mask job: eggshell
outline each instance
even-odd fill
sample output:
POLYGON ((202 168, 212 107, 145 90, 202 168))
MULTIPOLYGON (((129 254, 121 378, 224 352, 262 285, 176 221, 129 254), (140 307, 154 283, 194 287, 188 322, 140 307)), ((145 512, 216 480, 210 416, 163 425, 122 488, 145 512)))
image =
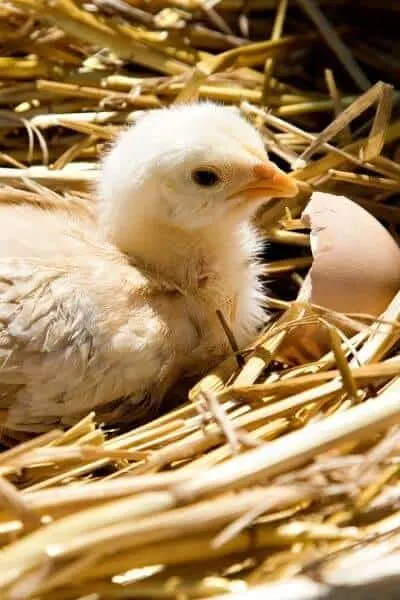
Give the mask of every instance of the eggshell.
POLYGON ((302 215, 303 223, 311 228, 311 248, 314 259, 310 270, 311 288, 311 301, 339 312, 359 312, 378 315, 385 309, 400 287, 400 249, 388 232, 371 214, 357 204, 345 197, 315 191, 302 215))
MULTIPOLYGON (((400 288, 400 249, 386 229, 369 213, 357 204, 345 197, 327 193, 314 192, 301 217, 306 227, 310 227, 311 250, 313 255, 313 263, 298 296, 299 300, 306 301, 339 312, 366 313, 373 316, 377 316, 382 313, 400 288)), ((298 362, 301 353, 305 359, 316 358, 329 348, 327 337, 321 328, 312 326, 298 328, 287 336, 281 354, 298 362)))

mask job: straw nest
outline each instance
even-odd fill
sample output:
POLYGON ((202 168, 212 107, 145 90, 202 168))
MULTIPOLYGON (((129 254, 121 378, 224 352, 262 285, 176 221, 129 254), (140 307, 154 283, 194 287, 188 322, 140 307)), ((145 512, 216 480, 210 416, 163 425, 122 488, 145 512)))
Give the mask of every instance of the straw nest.
MULTIPOLYGON (((355 335, 348 341, 331 325, 332 350, 322 357, 288 369, 274 359, 288 329, 322 317, 327 325, 333 316, 316 308, 311 314, 293 299, 310 263, 307 235, 293 227, 313 188, 347 194, 383 221, 396 237, 400 211, 394 202, 400 189, 398 97, 395 88, 400 79, 399 45, 394 25, 400 9, 395 1, 299 1, 288 4, 285 0, 86 0, 14 0, 0 5, 0 152, 2 196, 19 198, 23 189, 32 202, 73 202, 82 207, 88 197, 87 184, 94 178, 98 153, 125 123, 133 122, 138 111, 201 97, 238 104, 262 131, 271 154, 293 169, 301 155, 307 160, 293 173, 300 183, 300 195, 284 207, 278 202, 268 206, 258 220, 271 242, 266 270, 271 292, 268 304, 277 317, 243 357, 231 356, 192 389, 189 400, 152 422, 123 433, 107 430, 93 413, 67 432, 54 431, 32 439, 19 438, 17 446, 3 433, 4 450, 0 456, 0 541, 0 596, 6 598, 203 598, 237 592, 298 575, 334 585, 358 582, 367 574, 378 579, 385 574, 400 575, 400 481, 399 378, 400 296, 396 297, 378 322, 351 316, 355 335)), ((284 588, 266 587, 260 597, 286 598, 284 588)), ((301 583, 293 597, 303 597, 301 583)))

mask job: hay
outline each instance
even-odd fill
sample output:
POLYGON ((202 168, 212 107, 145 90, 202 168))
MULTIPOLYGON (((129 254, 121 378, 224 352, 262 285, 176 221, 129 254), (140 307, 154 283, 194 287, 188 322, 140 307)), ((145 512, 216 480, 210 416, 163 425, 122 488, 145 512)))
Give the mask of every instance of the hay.
MULTIPOLYGON (((101 417, 91 414, 66 432, 54 431, 32 439, 20 436, 18 445, 3 432, 3 443, 11 447, 0 454, 0 598, 66 599, 135 598, 204 598, 237 592, 298 576, 298 597, 306 585, 326 591, 330 583, 344 585, 370 571, 375 580, 387 575, 400 577, 400 401, 400 295, 375 322, 361 315, 334 315, 317 306, 310 312, 293 300, 311 262, 307 236, 298 219, 313 189, 346 194, 384 222, 397 239, 400 211, 395 202, 400 190, 398 93, 400 56, 392 25, 399 11, 396 2, 365 0, 359 12, 351 1, 277 0, 155 0, 150 2, 135 0, 14 0, 0 5, 0 178, 2 199, 54 205, 74 202, 77 209, 91 212, 87 187, 96 175, 96 160, 105 145, 141 111, 201 97, 238 105, 260 130, 272 155, 294 171, 301 190, 296 199, 268 204, 257 219, 271 242, 266 267, 271 293, 266 302, 276 318, 243 357, 232 354, 189 392, 190 400, 152 422, 122 433, 101 427, 101 417), (275 359, 288 330, 321 319, 329 327, 332 350, 320 358, 287 369, 275 359), (351 325, 355 334, 348 340, 339 333, 337 325, 351 325), (360 29, 359 20, 367 10, 372 24, 360 29), (307 576, 324 582, 311 585, 307 576)), ((284 587, 264 587, 260 597, 286 597, 284 587)))

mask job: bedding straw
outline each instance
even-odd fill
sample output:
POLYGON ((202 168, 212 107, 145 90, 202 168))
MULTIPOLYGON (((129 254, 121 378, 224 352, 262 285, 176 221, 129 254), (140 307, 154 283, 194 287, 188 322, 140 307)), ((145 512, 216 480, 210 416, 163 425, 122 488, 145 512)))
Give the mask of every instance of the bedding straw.
POLYGON ((233 335, 221 314, 220 320, 233 352, 189 388, 181 381, 168 397, 176 407, 152 421, 120 432, 109 419, 107 408, 91 413, 73 426, 36 436, 0 429, 0 598, 45 600, 115 598, 250 598, 289 598, 334 597, 334 584, 347 592, 369 574, 365 588, 384 598, 386 577, 400 585, 400 503, 400 296, 396 296, 378 320, 367 315, 341 314, 294 300, 312 263, 309 234, 299 217, 314 189, 348 196, 378 218, 399 242, 400 145, 398 41, 392 29, 400 8, 388 0, 366 0, 361 8, 349 0, 156 0, 152 2, 137 0, 7 0, 0 5, 0 202, 27 203, 54 210, 72 208, 91 219, 96 209, 90 194, 101 154, 123 127, 133 124, 144 111, 200 99, 235 105, 259 129, 270 155, 296 178, 300 190, 297 198, 271 201, 257 215, 257 224, 270 241, 263 259, 268 314, 263 332, 240 354, 233 335), (289 364, 279 355, 289 331, 311 325, 323 328, 330 343, 322 356, 312 339, 297 349, 297 363, 289 364))

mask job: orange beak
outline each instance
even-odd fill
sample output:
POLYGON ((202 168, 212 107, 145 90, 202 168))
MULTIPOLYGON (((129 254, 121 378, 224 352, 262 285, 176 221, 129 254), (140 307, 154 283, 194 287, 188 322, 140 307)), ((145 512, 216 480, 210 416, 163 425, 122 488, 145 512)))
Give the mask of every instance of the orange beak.
POLYGON ((253 167, 253 171, 254 177, 241 191, 234 196, 241 196, 249 201, 260 199, 263 197, 292 197, 296 195, 298 191, 298 187, 294 179, 289 175, 285 173, 272 163, 268 162, 263 162, 253 167))

